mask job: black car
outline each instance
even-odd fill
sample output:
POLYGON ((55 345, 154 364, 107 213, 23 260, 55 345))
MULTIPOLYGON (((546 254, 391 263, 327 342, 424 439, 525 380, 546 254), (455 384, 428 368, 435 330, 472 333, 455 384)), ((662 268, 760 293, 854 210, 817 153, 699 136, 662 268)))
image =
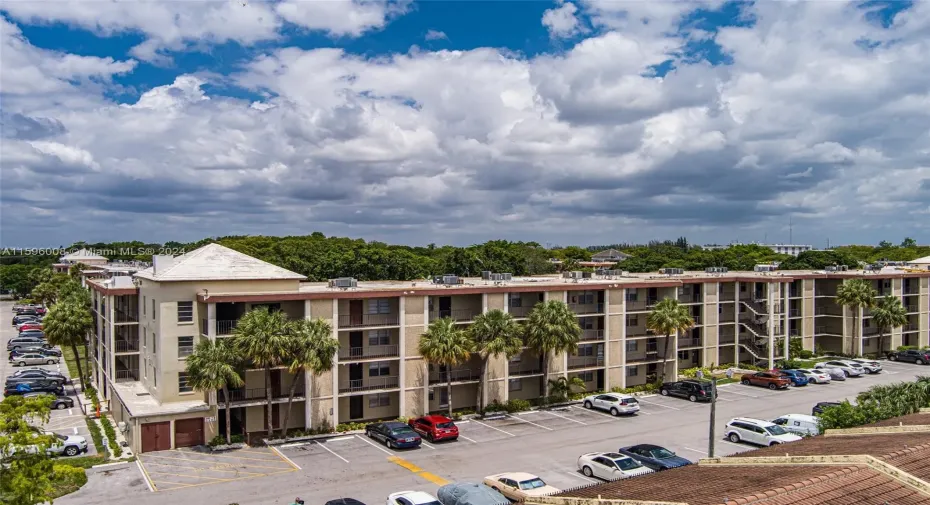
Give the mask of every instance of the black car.
POLYGON ((812 416, 816 416, 822 413, 826 408, 837 406, 842 404, 839 402, 818 402, 812 409, 812 416))
POLYGON ((64 394, 64 390, 62 386, 56 386, 46 383, 44 384, 37 381, 30 382, 26 382, 6 383, 4 390, 4 396, 17 395, 24 395, 30 393, 34 393, 38 392, 55 394, 57 396, 61 396, 64 394))
POLYGON ((909 349, 911 350, 898 351, 889 353, 887 357, 890 361, 897 361, 910 362, 921 365, 930 364, 930 350, 921 350, 909 349))
POLYGON ((673 396, 687 399, 692 402, 701 401, 710 401, 712 398, 712 391, 713 385, 710 381, 688 380, 664 383, 660 389, 660 394, 664 396, 673 396))
POLYGON ((36 347, 51 348, 51 346, 43 339, 32 337, 16 337, 8 341, 7 346, 7 351, 13 350, 30 348, 31 347, 36 347))
POLYGON ((390 448, 412 448, 419 447, 422 442, 420 435, 415 432, 409 425, 401 422, 383 422, 366 425, 365 430, 365 434, 370 438, 380 441, 390 448))
POLYGON ((27 321, 34 321, 38 320, 38 315, 17 315, 12 318, 12 326, 16 327, 15 326, 20 323, 27 321))
POLYGON ((21 395, 25 398, 32 398, 44 396, 50 396, 53 398, 50 409, 54 409, 61 410, 74 407, 75 403, 73 398, 66 396, 57 396, 42 392, 33 392, 21 395))
POLYGON ((44 380, 53 381, 59 384, 64 384, 68 382, 68 379, 62 374, 58 372, 44 370, 42 369, 34 368, 32 369, 20 370, 6 378, 6 383, 17 382, 27 382, 33 380, 44 380))
POLYGON ((9 357, 11 360, 18 355, 29 353, 37 353, 45 356, 62 357, 62 352, 58 349, 54 348, 35 346, 37 347, 24 347, 9 351, 9 357))
POLYGON ((647 467, 657 471, 680 467, 692 464, 690 460, 678 456, 673 452, 660 446, 649 444, 640 444, 637 445, 620 448, 618 452, 631 457, 647 467))

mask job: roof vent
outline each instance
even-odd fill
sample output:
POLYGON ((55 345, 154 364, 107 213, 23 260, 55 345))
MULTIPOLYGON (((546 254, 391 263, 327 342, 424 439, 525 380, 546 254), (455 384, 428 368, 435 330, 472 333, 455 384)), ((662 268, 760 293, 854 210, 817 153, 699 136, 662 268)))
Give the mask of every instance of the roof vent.
POLYGON ((329 283, 329 288, 338 288, 342 289, 357 288, 357 279, 350 277, 343 277, 330 280, 329 283))

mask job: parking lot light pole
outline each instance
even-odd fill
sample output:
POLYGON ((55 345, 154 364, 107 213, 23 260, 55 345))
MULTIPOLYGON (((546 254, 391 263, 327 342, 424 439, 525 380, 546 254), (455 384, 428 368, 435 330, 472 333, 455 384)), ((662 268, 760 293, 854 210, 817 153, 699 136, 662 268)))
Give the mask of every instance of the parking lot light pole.
POLYGON ((711 375, 711 382, 712 386, 711 391, 711 399, 709 427, 708 457, 713 458, 714 456, 715 442, 715 416, 717 393, 716 394, 717 382, 716 376, 711 375))

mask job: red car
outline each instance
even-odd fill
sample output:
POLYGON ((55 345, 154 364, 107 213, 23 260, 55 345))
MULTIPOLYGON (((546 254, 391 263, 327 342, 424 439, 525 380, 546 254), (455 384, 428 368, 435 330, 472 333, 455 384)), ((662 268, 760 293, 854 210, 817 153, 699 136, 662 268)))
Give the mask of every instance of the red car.
POLYGON ((27 323, 19 327, 19 331, 22 332, 29 330, 42 330, 43 328, 42 324, 40 323, 27 323))
POLYGON ((444 440, 457 440, 459 433, 458 428, 451 419, 440 415, 428 415, 409 420, 408 423, 412 429, 428 440, 432 442, 444 440))

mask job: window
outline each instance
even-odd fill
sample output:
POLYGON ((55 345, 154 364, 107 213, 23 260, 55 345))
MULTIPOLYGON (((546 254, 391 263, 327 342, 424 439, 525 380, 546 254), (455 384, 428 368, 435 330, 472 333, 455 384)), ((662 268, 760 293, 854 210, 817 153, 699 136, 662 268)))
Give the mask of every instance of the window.
POLYGON ((146 329, 144 328, 142 328, 143 344, 143 349, 146 349, 147 347, 147 336, 146 329))
POLYGON ((390 331, 385 329, 386 330, 372 330, 368 332, 368 342, 369 346, 390 345, 390 331))
POLYGON ((633 377, 638 376, 638 367, 630 367, 628 368, 627 369, 627 376, 629 377, 633 377))
POLYGON ((689 357, 689 351, 685 350, 683 351, 679 351, 678 354, 678 359, 681 360, 687 360, 689 357))
POLYGON ((390 395, 387 393, 378 393, 380 394, 369 395, 369 408, 374 408, 385 407, 390 406, 390 395))
POLYGON ((156 317, 156 301, 154 298, 152 301, 152 318, 155 319, 156 317))
POLYGON ((510 378, 508 387, 510 392, 519 391, 523 390, 522 389, 522 379, 511 379, 510 378))
POLYGON ((626 301, 637 301, 637 292, 636 288, 628 288, 626 294, 626 301))
POLYGON ((510 306, 513 307, 522 307, 522 302, 521 297, 519 293, 511 293, 510 296, 510 306))
POLYGON ((638 341, 636 340, 631 340, 626 342, 626 351, 629 352, 636 352, 638 348, 638 341))
POLYGON ((638 316, 634 315, 628 315, 627 318, 627 327, 631 327, 638 326, 638 316))
POLYGON ((577 356, 593 356, 594 354, 594 346, 579 346, 576 353, 577 356))
POLYGON ((390 304, 388 299, 370 299, 369 301, 368 314, 390 314, 390 304))
POLYGON ((589 371, 587 372, 583 372, 578 374, 577 377, 581 379, 582 381, 587 382, 593 382, 594 380, 594 373, 593 371, 589 371))
POLYGON ((177 304, 177 318, 178 322, 193 322, 193 301, 178 301, 177 304))
POLYGON ((153 331, 153 346, 152 353, 153 355, 157 354, 157 337, 155 333, 153 331))
POLYGON ((194 336, 179 336, 178 339, 178 357, 181 358, 189 356, 193 353, 194 345, 194 336))
POLYGON ((142 309, 143 316, 144 315, 146 315, 146 308, 147 300, 145 296, 143 296, 142 309))
POLYGON ((189 385, 188 380, 188 372, 178 372, 178 389, 179 393, 193 392, 193 387, 189 385))
POLYGON ((386 362, 377 362, 369 364, 369 377, 386 376, 390 376, 390 364, 386 362))
POLYGON ((580 318, 579 323, 580 327, 584 330, 591 330, 595 329, 594 318, 580 318))

